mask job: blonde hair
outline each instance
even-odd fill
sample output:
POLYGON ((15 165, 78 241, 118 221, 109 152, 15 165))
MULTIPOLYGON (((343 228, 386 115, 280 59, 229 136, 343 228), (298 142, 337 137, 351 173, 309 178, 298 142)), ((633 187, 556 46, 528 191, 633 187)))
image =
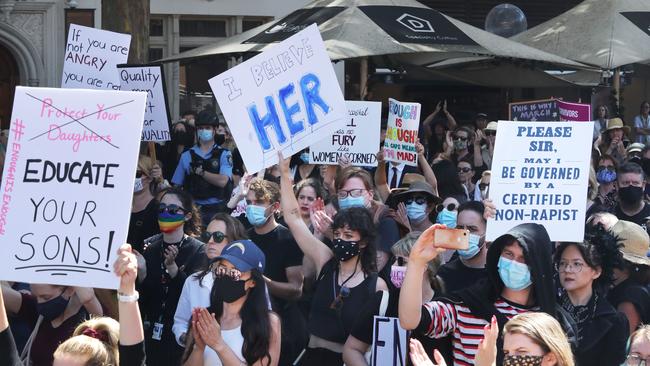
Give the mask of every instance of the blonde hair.
POLYGON ((150 176, 152 170, 154 165, 154 161, 148 156, 140 154, 138 159, 137 168, 139 170, 144 174, 148 176, 150 176))
MULTIPOLYGON (((394 255, 408 258, 415 243, 421 234, 421 232, 410 232, 392 246, 391 250, 394 255)), ((440 257, 437 257, 427 263, 427 275, 430 281, 432 287, 436 293, 443 293, 445 289, 442 279, 436 275, 441 265, 440 257)))
POLYGON ((118 351, 119 333, 119 324, 116 320, 106 317, 97 317, 81 323, 73 332, 73 336, 58 346, 54 354, 54 358, 66 355, 86 359, 84 366, 119 366, 119 355, 118 351), (89 333, 98 333, 104 340, 85 334, 89 333))
POLYGON ((646 341, 650 342, 650 325, 641 325, 636 331, 632 333, 629 340, 630 350, 636 341, 646 341))
POLYGON ((545 351, 552 353, 557 357, 557 366, 573 366, 575 365, 571 348, 569 343, 560 325, 556 319, 545 313, 541 312, 530 312, 515 316, 505 324, 503 331, 504 337, 506 333, 516 334, 520 334, 528 337, 545 351))

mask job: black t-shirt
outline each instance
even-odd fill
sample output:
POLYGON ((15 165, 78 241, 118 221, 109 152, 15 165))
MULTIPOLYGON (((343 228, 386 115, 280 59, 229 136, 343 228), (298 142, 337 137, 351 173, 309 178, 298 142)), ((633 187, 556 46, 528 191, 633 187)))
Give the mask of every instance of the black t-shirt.
POLYGON ((377 250, 380 250, 390 254, 392 246, 401 238, 398 224, 393 218, 387 215, 383 215, 379 220, 377 224, 377 235, 375 241, 376 246, 377 250))
MULTIPOLYGON (((256 233, 253 227, 248 232, 249 237, 263 252, 265 256, 265 275, 274 281, 287 283, 286 268, 302 265, 303 254, 293 237, 289 229, 281 225, 279 225, 269 233, 261 235, 256 233)), ((279 307, 284 305, 284 301, 273 297, 279 307)))
POLYGON ((146 207, 142 211, 136 212, 132 212, 131 215, 128 232, 127 241, 135 249, 141 253, 143 252, 143 244, 144 240, 158 234, 160 231, 158 223, 158 203, 156 199, 152 199, 146 207))
POLYGON ((449 293, 466 288, 476 283, 482 278, 486 278, 487 274, 485 268, 470 268, 463 264, 461 260, 457 258, 441 266, 437 274, 443 279, 446 293, 449 293))
POLYGON ((646 230, 646 218, 650 216, 650 205, 644 202, 644 206, 642 210, 638 213, 632 216, 629 216, 622 211, 619 205, 615 206, 614 213, 618 219, 635 223, 641 226, 646 230))

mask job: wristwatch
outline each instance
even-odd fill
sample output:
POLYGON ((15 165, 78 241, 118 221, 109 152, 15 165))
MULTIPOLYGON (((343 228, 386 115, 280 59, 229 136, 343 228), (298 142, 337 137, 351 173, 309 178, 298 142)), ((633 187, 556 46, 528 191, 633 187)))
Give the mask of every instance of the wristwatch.
POLYGON ((119 292, 118 293, 118 301, 127 303, 130 302, 137 302, 139 298, 139 294, 137 291, 133 291, 135 292, 131 295, 129 295, 119 292))

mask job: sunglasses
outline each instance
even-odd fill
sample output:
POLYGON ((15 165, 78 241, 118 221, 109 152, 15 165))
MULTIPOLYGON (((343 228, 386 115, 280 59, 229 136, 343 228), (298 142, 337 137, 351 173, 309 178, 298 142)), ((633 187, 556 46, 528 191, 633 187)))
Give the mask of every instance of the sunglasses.
POLYGON ((467 173, 471 171, 473 169, 468 167, 464 167, 462 168, 458 168, 458 173, 467 173))
POLYGON ((496 136, 496 131, 488 130, 484 130, 484 135, 487 136, 496 136))
POLYGON ((458 140, 463 141, 467 141, 468 139, 468 137, 454 136, 453 140, 456 141, 458 140))
POLYGON ((419 205, 425 204, 427 201, 427 199, 423 197, 409 197, 403 202, 407 205, 411 204, 414 202, 419 205))
POLYGON ((211 238, 215 243, 221 243, 226 237, 226 236, 223 232, 219 231, 211 232, 206 231, 202 233, 201 238, 204 243, 208 243, 211 238))
POLYGON ((163 203, 162 202, 159 206, 159 213, 166 213, 164 212, 171 213, 178 213, 180 212, 185 213, 189 212, 189 211, 180 206, 179 206, 175 204, 171 204, 167 205, 163 203))
POLYGON ((346 286, 342 286, 339 291, 337 295, 330 305, 330 309, 336 310, 339 311, 341 310, 343 304, 343 300, 348 297, 349 297, 350 293, 350 289, 346 286))
POLYGON ((456 204, 452 203, 451 203, 446 206, 442 204, 440 204, 436 206, 436 211, 438 212, 442 212, 446 207, 448 211, 454 211, 456 208, 456 204))

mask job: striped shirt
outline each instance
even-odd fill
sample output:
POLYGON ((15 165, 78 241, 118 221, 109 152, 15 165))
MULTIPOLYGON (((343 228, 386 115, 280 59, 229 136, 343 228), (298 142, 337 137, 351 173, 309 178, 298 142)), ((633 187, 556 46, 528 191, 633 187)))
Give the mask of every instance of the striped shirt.
MULTIPOLYGON (((452 335, 454 366, 467 366, 474 365, 474 358, 477 352, 479 342, 484 338, 484 326, 489 322, 472 314, 469 308, 462 303, 455 304, 438 301, 432 301, 424 304, 422 308, 422 318, 417 330, 432 338, 441 338, 452 335)), ((538 308, 526 308, 510 303, 500 297, 495 301, 494 306, 498 311, 509 319, 519 314, 538 310, 538 308)))

